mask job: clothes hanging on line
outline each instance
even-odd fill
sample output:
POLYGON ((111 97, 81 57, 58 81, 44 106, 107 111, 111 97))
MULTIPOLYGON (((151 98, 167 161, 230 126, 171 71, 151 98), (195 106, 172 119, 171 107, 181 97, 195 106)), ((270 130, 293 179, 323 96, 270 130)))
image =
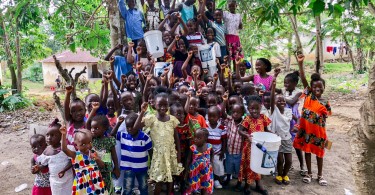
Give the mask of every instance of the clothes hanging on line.
POLYGON ((333 51, 333 47, 331 46, 327 46, 326 50, 327 48, 327 52, 329 52, 329 53, 333 51))
POLYGON ((334 56, 337 52, 337 47, 333 47, 333 54, 334 56))

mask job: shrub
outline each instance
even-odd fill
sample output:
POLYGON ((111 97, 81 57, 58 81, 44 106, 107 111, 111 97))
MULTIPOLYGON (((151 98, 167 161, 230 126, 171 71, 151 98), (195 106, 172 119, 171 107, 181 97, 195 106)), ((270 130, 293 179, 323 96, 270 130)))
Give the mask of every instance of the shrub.
POLYGON ((14 111, 14 110, 27 107, 30 105, 31 105, 31 101, 26 98, 23 94, 16 94, 12 95, 11 92, 13 91, 5 86, 0 86, 0 112, 8 111, 10 110, 14 111))

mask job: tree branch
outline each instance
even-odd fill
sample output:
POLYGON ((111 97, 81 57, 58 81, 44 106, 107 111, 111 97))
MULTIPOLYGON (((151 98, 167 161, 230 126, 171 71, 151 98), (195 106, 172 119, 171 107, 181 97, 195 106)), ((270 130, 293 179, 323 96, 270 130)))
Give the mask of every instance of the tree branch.
POLYGON ((60 100, 60 98, 57 94, 57 92, 56 90, 53 94, 53 97, 55 104, 57 107, 64 121, 66 121, 64 113, 64 110, 60 100))
POLYGON ((54 58, 56 68, 57 68, 59 73, 64 79, 68 84, 71 84, 71 79, 68 73, 67 69, 63 69, 61 64, 59 60, 57 59, 55 55, 53 55, 53 60, 54 58))
POLYGON ((87 67, 85 66, 83 70, 75 74, 74 83, 78 83, 78 80, 81 75, 85 73, 86 73, 86 71, 87 67))

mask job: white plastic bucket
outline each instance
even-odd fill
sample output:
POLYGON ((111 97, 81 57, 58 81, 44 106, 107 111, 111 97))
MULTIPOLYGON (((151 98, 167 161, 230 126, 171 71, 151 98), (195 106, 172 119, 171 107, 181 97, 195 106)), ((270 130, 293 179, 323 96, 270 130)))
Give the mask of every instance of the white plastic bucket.
POLYGON ((157 62, 155 63, 154 72, 154 76, 158 77, 163 73, 165 68, 169 68, 168 77, 169 79, 172 74, 173 66, 173 64, 165 62, 157 62))
POLYGON ((151 30, 153 31, 149 31, 144 34, 144 38, 148 52, 155 58, 158 58, 163 56, 164 54, 164 50, 162 36, 162 32, 158 30, 151 30))
POLYGON ((250 166, 251 170, 259 174, 266 175, 270 175, 275 172, 275 168, 277 164, 277 158, 279 149, 281 142, 281 138, 275 134, 266 132, 254 132, 253 134, 252 132, 251 159, 250 166), (258 143, 261 144, 267 151, 267 153, 265 153, 255 145, 258 143))

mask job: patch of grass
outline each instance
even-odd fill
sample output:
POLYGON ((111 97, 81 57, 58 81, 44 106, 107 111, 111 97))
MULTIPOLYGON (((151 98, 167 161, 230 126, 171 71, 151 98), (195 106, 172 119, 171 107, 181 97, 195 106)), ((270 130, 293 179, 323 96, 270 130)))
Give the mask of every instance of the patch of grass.
POLYGON ((326 79, 327 86, 327 90, 332 91, 340 92, 346 94, 354 92, 361 89, 362 87, 366 87, 367 89, 366 85, 368 82, 369 76, 368 78, 368 73, 364 73, 366 74, 351 74, 337 75, 333 75, 326 79))
POLYGON ((353 72, 352 65, 349 63, 325 63, 324 66, 324 73, 340 73, 349 72, 353 72))

